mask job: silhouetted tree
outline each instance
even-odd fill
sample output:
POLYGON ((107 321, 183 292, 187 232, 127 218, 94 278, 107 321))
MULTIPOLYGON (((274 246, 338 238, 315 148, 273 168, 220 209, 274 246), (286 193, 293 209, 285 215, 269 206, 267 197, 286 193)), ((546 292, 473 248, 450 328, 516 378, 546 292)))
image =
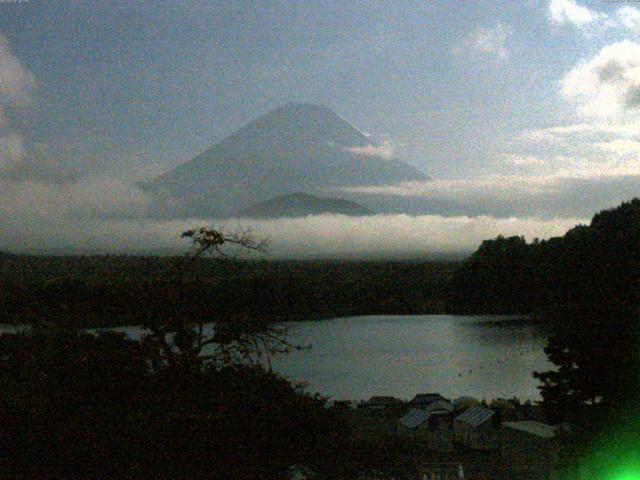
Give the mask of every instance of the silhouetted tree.
MULTIPOLYGON (((173 297, 174 310, 159 312, 159 318, 151 317, 145 325, 150 331, 144 338, 145 345, 157 354, 153 361, 155 366, 170 365, 174 368, 187 369, 200 368, 205 365, 213 365, 219 368, 245 361, 254 366, 264 360, 270 369, 272 355, 279 353, 288 353, 294 346, 286 341, 286 329, 267 321, 249 318, 228 320, 217 312, 214 303, 210 312, 202 312, 197 316, 191 315, 186 301, 181 297, 185 289, 177 288, 167 293, 173 297), (206 326, 215 322, 215 326, 211 329, 206 326)), ((197 229, 185 231, 181 236, 192 240, 192 247, 186 256, 184 263, 176 266, 179 274, 175 281, 180 282, 182 274, 200 257, 208 254, 226 257, 229 253, 223 249, 228 246, 242 250, 265 252, 269 243, 267 239, 256 240, 249 231, 239 231, 228 234, 221 230, 201 227, 197 229)))
POLYGON ((605 305, 576 306, 555 314, 556 333, 552 335, 545 350, 550 361, 555 365, 555 369, 545 372, 537 372, 533 375, 542 381, 540 388, 544 405, 552 419, 558 422, 582 415, 587 407, 622 411, 630 406, 630 401, 639 399, 640 373, 638 362, 640 355, 640 345, 638 315, 633 309, 625 308, 613 302, 605 305))

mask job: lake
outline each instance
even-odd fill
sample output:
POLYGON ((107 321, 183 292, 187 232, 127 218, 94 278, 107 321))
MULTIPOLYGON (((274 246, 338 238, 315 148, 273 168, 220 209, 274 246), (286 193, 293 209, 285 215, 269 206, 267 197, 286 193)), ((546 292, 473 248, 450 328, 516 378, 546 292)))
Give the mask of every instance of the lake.
POLYGON ((546 370, 552 367, 543 351, 546 340, 546 331, 540 324, 520 318, 500 316, 464 316, 440 315, 395 316, 386 315, 344 318, 323 321, 288 323, 291 341, 312 345, 310 350, 297 351, 285 357, 277 357, 273 369, 293 380, 306 381, 309 390, 336 399, 364 399, 374 395, 391 395, 407 399, 420 392, 438 392, 449 398, 466 395, 482 398, 508 398, 515 395, 522 399, 539 399, 538 381, 532 377, 533 370, 546 370))
MULTIPOLYGON (((274 370, 297 382, 306 382, 308 391, 335 399, 365 399, 375 395, 391 395, 407 399, 420 392, 437 392, 449 398, 468 395, 480 398, 508 398, 514 395, 522 399, 538 399, 537 380, 532 377, 533 370, 546 370, 552 367, 543 351, 546 340, 546 330, 541 324, 520 317, 502 316, 417 315, 411 316, 376 315, 316 321, 286 323, 291 342, 311 346, 309 350, 293 351, 290 355, 276 357, 273 362, 274 370)), ((139 338, 142 331, 139 327, 115 328, 134 338, 139 338)), ((0 331, 13 331, 16 327, 2 326, 0 331)))

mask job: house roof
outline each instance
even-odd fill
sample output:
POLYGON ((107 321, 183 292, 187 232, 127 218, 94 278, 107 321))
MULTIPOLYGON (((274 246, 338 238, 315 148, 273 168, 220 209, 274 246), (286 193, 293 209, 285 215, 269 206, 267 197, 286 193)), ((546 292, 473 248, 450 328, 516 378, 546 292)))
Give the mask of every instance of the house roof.
POLYGON ((447 400, 443 396, 438 393, 422 393, 417 395, 409 402, 412 404, 421 404, 425 405, 439 400, 447 400))
POLYGON ((483 407, 476 406, 468 409, 466 411, 455 418, 455 421, 465 423, 470 425, 473 427, 477 427, 489 420, 495 413, 494 411, 483 407))
POLYGON ((452 412, 454 409, 450 402, 443 400, 436 400, 428 405, 425 410, 428 412, 434 412, 439 411, 452 412))
POLYGON ((536 421, 515 421, 513 422, 502 422, 503 426, 524 432, 533 435, 543 438, 551 438, 555 437, 556 433, 555 427, 536 421))
POLYGON ((391 396, 373 396, 366 402, 369 404, 377 404, 394 405, 403 403, 402 400, 396 398, 391 396))
POLYGON ((404 416, 398 421, 407 428, 414 429, 418 427, 426 421, 427 421, 431 413, 424 410, 418 409, 412 409, 404 416))

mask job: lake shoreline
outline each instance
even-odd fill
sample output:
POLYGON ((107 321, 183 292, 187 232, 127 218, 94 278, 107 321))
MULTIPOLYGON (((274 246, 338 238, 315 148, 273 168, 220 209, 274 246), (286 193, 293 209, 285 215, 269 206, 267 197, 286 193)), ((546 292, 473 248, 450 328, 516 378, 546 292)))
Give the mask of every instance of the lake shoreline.
MULTIPOLYGON (((252 316, 254 320, 276 324, 287 323, 320 322, 326 322, 338 319, 380 316, 402 316, 406 317, 425 316, 480 316, 484 317, 499 316, 507 316, 518 317, 532 321, 545 322, 532 313, 525 313, 510 311, 494 311, 490 312, 482 311, 448 311, 435 309, 424 311, 403 311, 367 310, 360 312, 349 311, 327 315, 314 316, 305 314, 303 319, 300 315, 280 316, 258 315, 252 316)), ((55 318, 48 320, 39 320, 40 322, 59 323, 68 326, 82 328, 101 329, 129 327, 142 327, 146 325, 135 321, 136 315, 123 316, 115 320, 95 317, 73 322, 67 320, 59 321, 55 318)), ((0 326, 26 326, 38 322, 28 315, 9 318, 0 315, 0 326)), ((245 316, 224 315, 224 322, 246 320, 245 316)), ((215 319, 208 319, 202 323, 215 323, 215 319)))
MULTIPOLYGON (((437 392, 448 398, 454 398, 463 392, 479 399, 510 398, 515 396, 523 400, 538 400, 537 381, 532 377, 533 370, 544 371, 550 367, 543 349, 546 344, 547 333, 545 325, 529 317, 506 315, 474 316, 428 315, 372 315, 365 316, 334 318, 328 321, 286 322, 288 341, 296 345, 311 345, 310 349, 294 350, 287 355, 274 356, 272 363, 274 371, 295 383, 301 382, 307 385, 306 390, 334 400, 365 400, 373 396, 388 395, 398 398, 409 398, 419 392, 437 392)), ((142 326, 114 327, 133 339, 139 339, 143 333, 142 326)), ((205 334, 211 334, 214 327, 210 324, 205 327, 205 334)), ((17 327, 4 325, 9 332, 17 327)))

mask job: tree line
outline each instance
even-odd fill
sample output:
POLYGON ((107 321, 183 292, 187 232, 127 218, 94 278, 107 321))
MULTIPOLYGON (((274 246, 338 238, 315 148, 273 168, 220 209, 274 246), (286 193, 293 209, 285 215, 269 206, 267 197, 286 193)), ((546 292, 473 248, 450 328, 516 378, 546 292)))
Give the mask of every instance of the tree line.
POLYGON ((638 302, 640 275, 640 199, 634 199, 617 207, 597 213, 589 225, 578 225, 563 236, 544 240, 535 239, 529 243, 521 236, 507 237, 499 236, 494 239, 484 241, 476 252, 455 271, 448 290, 447 306, 450 311, 467 312, 528 313, 560 307, 606 303, 613 300, 620 305, 634 306, 638 302))
POLYGON ((369 314, 397 314, 442 313, 444 292, 455 267, 454 263, 371 261, 278 261, 245 259, 238 261, 222 258, 197 258, 178 274, 176 268, 184 260, 180 257, 166 258, 110 256, 94 257, 45 257, 15 256, 0 260, 0 323, 31 323, 60 309, 84 326, 113 326, 139 324, 142 317, 155 317, 173 308, 178 296, 185 316, 217 315, 240 320, 248 316, 273 321, 296 321, 369 314))

